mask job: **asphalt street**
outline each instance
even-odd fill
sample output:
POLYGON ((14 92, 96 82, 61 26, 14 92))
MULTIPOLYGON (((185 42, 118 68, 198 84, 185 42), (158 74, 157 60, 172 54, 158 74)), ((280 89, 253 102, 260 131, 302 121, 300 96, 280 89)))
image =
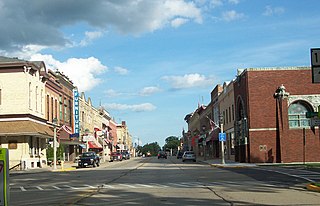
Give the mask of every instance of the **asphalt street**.
POLYGON ((275 168, 256 167, 252 168, 218 168, 199 162, 195 163, 191 162, 182 163, 180 159, 173 157, 166 159, 158 159, 154 157, 148 158, 137 158, 125 161, 102 164, 99 168, 86 168, 65 172, 45 172, 14 175, 10 177, 11 205, 258 205, 319 205, 320 193, 310 192, 303 188, 307 180, 298 175, 288 175, 287 171, 279 171, 275 168))

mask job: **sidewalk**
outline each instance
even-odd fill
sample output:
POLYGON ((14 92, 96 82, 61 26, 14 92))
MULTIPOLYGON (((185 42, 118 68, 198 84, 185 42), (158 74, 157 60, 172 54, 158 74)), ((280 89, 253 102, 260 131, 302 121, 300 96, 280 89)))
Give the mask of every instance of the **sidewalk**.
POLYGON ((204 160, 204 158, 202 157, 198 157, 197 160, 198 162, 202 162, 211 165, 212 167, 229 168, 238 168, 253 167, 257 167, 257 165, 252 163, 242 163, 236 162, 232 160, 225 160, 225 164, 222 164, 222 160, 220 159, 214 159, 204 160))
MULTIPOLYGON (((57 165, 57 169, 55 170, 54 171, 53 166, 47 166, 40 168, 30 168, 26 170, 15 170, 9 171, 10 176, 11 175, 24 174, 38 173, 45 172, 65 172, 72 171, 77 169, 78 163, 75 163, 71 161, 69 162, 64 162, 64 164, 62 165, 57 165)), ((108 161, 101 163, 100 166, 104 165, 108 163, 108 161)))

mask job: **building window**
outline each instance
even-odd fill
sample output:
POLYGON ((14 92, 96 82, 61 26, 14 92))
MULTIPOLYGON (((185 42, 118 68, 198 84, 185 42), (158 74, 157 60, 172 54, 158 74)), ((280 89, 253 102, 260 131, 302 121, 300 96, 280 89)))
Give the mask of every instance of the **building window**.
POLYGON ((42 115, 43 113, 43 105, 42 107, 43 103, 43 89, 41 89, 40 96, 40 111, 42 115))
POLYGON ((36 86, 35 95, 35 105, 36 103, 35 107, 36 105, 36 111, 38 111, 38 86, 36 86))
POLYGON ((62 102, 62 97, 60 94, 59 99, 59 119, 62 120, 63 118, 63 112, 62 109, 63 111, 62 106, 63 103, 62 102))
POLYGON ((29 96, 29 102, 28 100, 29 105, 29 109, 31 109, 31 82, 29 82, 29 89, 28 87, 29 92, 28 90, 29 96))
POLYGON ((307 103, 303 101, 299 101, 292 103, 289 107, 288 112, 289 126, 290 128, 294 128, 309 127, 310 125, 310 121, 307 117, 306 119, 306 112, 312 111, 312 110, 311 106, 307 103))
POLYGON ((234 105, 232 105, 232 119, 234 122, 234 105))
POLYGON ((52 96, 51 98, 51 111, 50 109, 51 113, 51 122, 54 118, 54 100, 52 96))
POLYGON ((46 109, 47 113, 46 111, 47 115, 46 114, 47 118, 47 121, 49 121, 49 118, 50 114, 49 116, 50 112, 50 107, 49 109, 50 102, 49 104, 50 99, 49 95, 47 95, 46 102, 46 109))

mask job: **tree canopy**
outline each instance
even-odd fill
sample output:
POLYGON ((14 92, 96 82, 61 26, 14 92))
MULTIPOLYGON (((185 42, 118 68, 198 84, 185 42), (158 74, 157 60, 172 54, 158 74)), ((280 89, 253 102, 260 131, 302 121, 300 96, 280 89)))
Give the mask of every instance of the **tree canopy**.
POLYGON ((143 154, 147 154, 147 152, 150 152, 152 156, 158 155, 157 154, 161 149, 161 148, 157 142, 153 142, 153 143, 148 144, 150 143, 143 145, 145 146, 140 146, 137 148, 139 152, 143 154))
POLYGON ((180 145, 180 142, 179 137, 174 136, 170 136, 165 139, 165 144, 163 148, 165 150, 170 149, 177 150, 179 145, 180 145))

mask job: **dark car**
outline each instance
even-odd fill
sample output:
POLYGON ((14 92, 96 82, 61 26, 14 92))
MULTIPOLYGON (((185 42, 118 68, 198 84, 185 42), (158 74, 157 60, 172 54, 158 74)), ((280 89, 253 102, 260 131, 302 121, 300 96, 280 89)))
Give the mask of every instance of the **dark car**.
POLYGON ((112 152, 110 156, 110 160, 111 162, 116 161, 122 161, 123 159, 123 155, 119 152, 112 152))
POLYGON ((95 167, 100 165, 100 157, 94 152, 86 152, 84 153, 80 156, 78 161, 78 165, 81 169, 83 167, 90 166, 95 167))
POLYGON ((177 159, 182 159, 183 153, 184 152, 178 151, 177 154, 177 159))
POLYGON ((163 151, 160 151, 158 154, 158 159, 163 158, 167 159, 167 153, 163 151))
POLYGON ((128 152, 124 152, 122 153, 123 159, 127 160, 130 159, 130 153, 128 152))

